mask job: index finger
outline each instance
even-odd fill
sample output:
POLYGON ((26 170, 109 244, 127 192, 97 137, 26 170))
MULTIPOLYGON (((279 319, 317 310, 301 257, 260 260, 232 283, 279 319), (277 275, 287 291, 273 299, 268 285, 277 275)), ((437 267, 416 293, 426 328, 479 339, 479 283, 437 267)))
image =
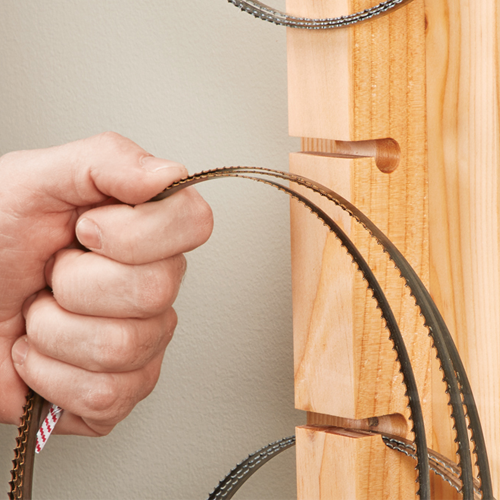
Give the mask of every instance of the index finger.
POLYGON ((186 167, 178 163, 153 157, 134 142, 115 133, 108 132, 96 136, 55 147, 39 150, 12 152, 0 157, 3 185, 8 187, 4 194, 12 194, 26 202, 20 204, 19 211, 32 213, 62 211, 76 206, 84 207, 101 203, 110 197, 115 198, 124 203, 133 204, 142 203, 161 192, 165 187, 187 175, 186 167))
POLYGON ((126 264, 144 264, 168 258, 175 255, 189 251, 204 243, 210 236, 213 226, 212 212, 209 206, 194 188, 187 188, 164 200, 138 205, 134 207, 127 205, 110 205, 89 210, 80 217, 76 227, 76 235, 83 245, 95 252, 126 264))

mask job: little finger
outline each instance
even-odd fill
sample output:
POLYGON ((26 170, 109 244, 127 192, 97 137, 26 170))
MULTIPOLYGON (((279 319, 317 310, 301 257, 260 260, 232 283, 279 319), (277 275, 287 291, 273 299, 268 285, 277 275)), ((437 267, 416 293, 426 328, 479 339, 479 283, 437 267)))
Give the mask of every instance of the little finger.
POLYGON ((139 401, 145 398, 153 389, 159 377, 163 353, 155 358, 142 369, 123 373, 100 373, 92 372, 58 361, 39 353, 29 342, 27 336, 23 336, 13 345, 12 356, 17 372, 27 385, 47 400, 80 417, 96 432, 114 425, 125 418, 139 401))

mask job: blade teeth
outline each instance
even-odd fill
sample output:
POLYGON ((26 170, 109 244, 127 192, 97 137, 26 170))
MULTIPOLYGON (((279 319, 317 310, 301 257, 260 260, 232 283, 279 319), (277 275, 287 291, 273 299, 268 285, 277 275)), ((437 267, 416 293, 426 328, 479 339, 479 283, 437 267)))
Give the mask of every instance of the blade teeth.
POLYGON ((20 420, 20 424, 18 428, 18 435, 16 438, 16 447, 14 450, 14 460, 12 461, 13 465, 11 472, 12 479, 9 483, 11 491, 9 493, 9 498, 14 499, 21 499, 23 494, 22 488, 23 486, 24 470, 27 447, 27 441, 28 435, 31 425, 33 407, 34 395, 33 391, 30 390, 26 397, 26 403, 23 408, 24 412, 20 420))
MULTIPOLYGON (((352 210, 347 207, 343 206, 338 200, 336 201, 330 198, 332 202, 333 201, 339 206, 348 212, 361 226, 365 228, 372 237, 374 237, 378 246, 382 243, 371 231, 369 227, 364 222, 360 220, 358 216, 352 212, 352 210)), ((315 183, 307 182, 304 185, 311 188, 320 194, 328 198, 328 194, 323 190, 317 188, 314 184, 315 183)), ((427 321, 424 321, 424 325, 428 330, 429 336, 433 337, 433 331, 431 327, 427 324, 427 321)), ((444 376, 443 381, 446 385, 446 394, 450 395, 450 391, 448 381, 444 376)), ((439 369, 443 372, 442 364, 438 354, 436 357, 439 362, 439 369)), ((415 300, 415 304, 420 308, 420 316, 422 316, 422 308, 419 304, 417 300, 415 300)), ((453 429, 455 432, 455 442, 458 442, 458 439, 456 435, 456 426, 454 422, 453 429)), ((411 291, 410 279, 405 279, 406 285, 404 286, 409 286, 411 291)), ((395 268, 397 268, 394 259, 390 257, 390 252, 389 254, 389 260, 394 263, 395 268)), ((451 417, 455 422, 456 413, 452 411, 451 417)), ((433 338, 432 341, 432 347, 435 348, 435 343, 433 338)), ((388 253, 384 247, 382 249, 384 253, 388 253)), ((450 398, 448 400, 448 405, 452 404, 450 398)), ((477 449, 478 448, 474 447, 473 451, 477 453, 477 449)), ((415 299, 413 292, 409 294, 415 299)), ((388 2, 383 2, 383 4, 389 4, 391 0, 388 2)), ((206 174, 207 176, 211 175, 215 176, 215 174, 206 174)), ((459 389, 461 392, 462 389, 459 384, 459 389)), ((362 280, 366 281, 365 275, 362 280)), ((403 378, 403 383, 405 383, 404 376, 403 378)), ((232 0, 234 4, 234 2, 239 0, 232 0)), ((288 180, 294 180, 289 177, 288 180)), ((359 265, 355 265, 359 269, 359 265)), ((296 176, 296 181, 298 179, 296 176)), ((346 249, 348 253, 350 252, 346 249)), ((402 272, 399 274, 402 275, 402 272)), ((239 4, 241 5, 241 1, 239 4)), ((470 424, 468 427, 470 428, 470 424)))

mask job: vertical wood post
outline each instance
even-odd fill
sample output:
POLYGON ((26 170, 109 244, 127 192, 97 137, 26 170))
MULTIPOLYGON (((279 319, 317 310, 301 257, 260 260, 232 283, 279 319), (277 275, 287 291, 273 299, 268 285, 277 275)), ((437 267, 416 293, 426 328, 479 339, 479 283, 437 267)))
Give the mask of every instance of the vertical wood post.
MULTIPOLYGON (((321 182, 343 195, 369 216, 400 249, 430 289, 453 332, 470 375, 485 430, 497 497, 499 492, 500 402, 500 295, 498 168, 499 164, 498 83, 498 9, 495 0, 415 0, 406 7, 362 25, 331 31, 288 30, 289 106, 290 135, 302 137, 302 151, 334 152, 336 140, 357 141, 391 137, 401 146, 401 162, 395 173, 383 174, 376 167, 373 159, 343 159, 292 153, 290 170, 321 182)), ((295 390, 297 408, 308 411, 308 423, 337 424, 391 414, 408 420, 399 430, 401 436, 413 439, 402 379, 388 335, 363 280, 333 235, 293 201, 291 206, 294 325, 295 390)), ((375 499, 411 499, 416 493, 414 463, 385 448, 377 438, 364 438, 354 444, 348 436, 326 436, 310 427, 298 431, 299 498, 303 500, 338 498, 375 499)), ((360 226, 334 209, 334 217, 363 252, 386 291, 405 338, 415 372, 428 433, 428 445, 454 460, 456 451, 444 391, 435 357, 421 317, 392 264, 360 226)), ((296 16, 332 17, 374 6, 374 0, 287 0, 287 11, 296 16)), ((452 490, 437 480, 434 489, 435 498, 456 498, 452 490)))
MULTIPOLYGON (((499 74, 498 56, 500 27, 499 18, 500 6, 497 0, 428 0, 426 4, 428 24, 427 49, 427 70, 429 165, 430 284, 432 294, 454 337, 471 382, 486 440, 496 498, 500 498, 500 315, 499 177, 500 173, 499 74)), ((435 370, 433 382, 433 447, 447 456, 454 457, 455 447, 452 433, 442 415, 446 400, 439 374, 435 370)), ((460 498, 445 484, 436 481, 436 498, 460 498)))

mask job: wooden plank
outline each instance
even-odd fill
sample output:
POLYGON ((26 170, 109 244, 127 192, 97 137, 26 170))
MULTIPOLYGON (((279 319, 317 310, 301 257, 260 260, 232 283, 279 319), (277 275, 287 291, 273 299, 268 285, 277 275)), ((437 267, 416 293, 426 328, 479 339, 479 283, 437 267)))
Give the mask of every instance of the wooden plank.
MULTIPOLYGON (((376 169, 373 160, 340 160, 302 155, 291 155, 291 169, 314 178, 340 191, 374 220, 402 250, 425 281, 428 274, 426 222, 425 101, 425 75, 421 69, 423 58, 423 5, 416 0, 412 14, 403 9, 380 20, 384 24, 369 23, 348 32, 353 36, 350 68, 351 91, 348 100, 351 109, 356 109, 351 121, 345 122, 346 116, 334 112, 336 99, 327 100, 320 106, 315 97, 294 93, 294 89, 303 87, 302 74, 295 65, 298 61, 314 59, 317 45, 338 48, 333 44, 335 32, 327 32, 332 38, 316 38, 317 33, 306 32, 311 40, 304 44, 304 31, 289 31, 288 38, 292 50, 289 54, 289 92, 298 99, 299 105, 290 100, 290 129, 295 133, 307 132, 315 116, 315 106, 319 106, 318 114, 337 118, 354 140, 391 136, 398 141, 402 149, 402 164, 392 175, 383 174, 376 169), (420 70, 408 73, 406 64, 400 64, 404 54, 390 55, 383 41, 391 38, 394 45, 403 44, 411 66, 420 66, 420 70), (372 92, 373 80, 388 70, 385 79, 394 83, 379 94, 372 92), (309 120, 294 122, 294 110, 295 106, 310 111, 309 120), (363 45, 371 53, 380 53, 381 61, 368 63, 361 55, 363 45), (372 48, 374 38, 380 40, 379 50, 372 48), (396 110, 388 103, 395 99, 400 105, 396 110), (420 52, 414 39, 420 32, 420 52), (298 54, 301 50, 306 53, 313 51, 310 57, 298 54), (415 21, 420 15, 420 24, 415 21)), ((352 324, 346 326, 355 336, 354 356, 362 356, 351 361, 363 378, 361 393, 356 393, 353 412, 339 416, 350 418, 366 418, 375 414, 387 414, 400 409, 391 402, 391 383, 386 396, 380 397, 381 379, 373 373, 382 370, 380 352, 387 337, 379 318, 369 313, 372 300, 367 297, 366 287, 358 275, 354 279, 352 324), (376 349, 361 349, 368 339, 375 339, 376 349)), ((324 248, 324 237, 320 237, 315 245, 316 257, 311 257, 297 242, 307 223, 297 210, 292 211, 292 229, 294 288, 294 314, 296 342, 296 375, 298 371, 297 360, 302 359, 307 331, 314 318, 311 313, 321 274, 321 254, 337 266, 335 252, 324 248), (305 255, 315 260, 310 266, 303 260, 305 255), (300 291, 299 286, 306 286, 305 291, 300 291)), ((404 282, 397 280, 386 284, 405 331, 413 333, 409 348, 420 353, 416 365, 423 381, 427 375, 429 358, 420 356, 430 347, 426 335, 417 335, 421 322, 417 309, 404 307, 404 282)), ((362 228, 355 225, 353 239, 368 254, 373 256, 372 264, 385 282, 393 266, 377 248, 377 244, 366 237, 362 228)), ((314 396, 319 384, 314 383, 305 391, 297 390, 297 407, 321 413, 338 414, 334 408, 329 408, 323 398, 314 396), (307 391, 315 402, 301 400, 307 391)), ((328 151, 332 141, 303 139, 303 150, 328 151)), ((390 356, 389 363, 384 369, 393 377, 394 356, 390 356)), ((326 276, 338 275, 339 270, 325 271, 326 276)), ((312 234, 306 238, 309 243, 314 238, 312 234)), ((316 71, 320 71, 319 59, 316 66, 316 71)), ((347 280, 354 276, 352 269, 347 280)), ((306 377, 298 385, 307 383, 306 377)), ((350 227, 344 218, 344 227, 350 227)), ((289 11, 295 12, 290 4, 289 11)))
MULTIPOLYGON (((299 409, 357 419, 356 404, 356 384, 353 337, 353 317, 352 313, 354 268, 345 251, 340 246, 334 235, 328 233, 322 223, 296 202, 292 202, 291 208, 292 230, 291 234, 292 256, 292 284, 293 302, 295 383, 296 405, 299 409), (336 396, 339 389, 341 397, 336 396)), ((325 185, 334 185, 341 195, 350 197, 350 161, 293 153, 290 157, 290 170, 314 179, 325 185)), ((352 222, 348 214, 339 214, 334 219, 350 235, 352 222)), ((320 199, 316 201, 323 210, 330 212, 331 208, 328 202, 320 199)))
MULTIPOLYGON (((352 201, 381 228, 403 253, 424 281, 428 281, 427 182, 426 147, 425 74, 425 15, 423 2, 416 0, 408 6, 373 22, 352 28, 352 106, 354 114, 352 136, 354 140, 383 137, 393 137, 401 146, 401 164, 393 174, 385 175, 374 168, 372 160, 355 161, 352 201)), ((410 352, 422 400, 425 401, 430 388, 430 366, 429 343, 418 311, 406 292, 404 284, 393 270, 393 265, 379 252, 375 241, 365 238, 365 231, 358 224, 354 239, 359 249, 370 257, 369 262, 387 292, 410 352)), ((378 390, 362 365, 359 382, 361 388, 372 387, 359 392, 359 408, 365 411, 357 418, 366 418, 370 412, 376 415, 398 412, 395 401, 400 401, 400 396, 393 386, 385 405, 375 396, 373 404, 369 402, 372 394, 378 390)), ((359 278, 355 281, 354 312, 354 331, 360 342, 381 328, 374 317, 368 318, 364 308, 357 305, 367 301, 364 283, 359 278)), ((361 10, 371 5, 371 1, 354 1, 352 9, 361 10)), ((430 420, 430 406, 424 405, 426 421, 430 420)), ((367 353, 367 363, 375 364, 373 354, 367 353)), ((393 357, 385 356, 385 364, 393 363, 393 357)))
MULTIPOLYGON (((428 277, 427 193, 425 87, 425 22, 423 0, 416 0, 407 7, 376 21, 343 31, 313 32, 298 30, 288 32, 289 96, 290 133, 303 138, 302 150, 327 152, 333 150, 333 140, 366 140, 385 137, 396 138, 402 149, 401 166, 390 175, 380 173, 372 160, 343 160, 297 154, 291 156, 291 170, 315 179, 344 194, 376 222, 400 248, 427 283, 428 277)), ((296 406, 311 412, 309 422, 319 414, 352 419, 360 419, 396 413, 409 417, 400 376, 386 331, 365 284, 333 237, 326 235, 324 228, 292 203, 292 253, 296 406)), ((415 368, 427 424, 431 422, 430 389, 430 343, 421 319, 398 274, 377 245, 369 239, 361 228, 335 213, 336 217, 369 259, 370 264, 385 287, 403 331, 415 368)), ((393 453, 381 453, 367 444, 372 476, 367 479, 359 454, 346 445, 337 450, 336 461, 343 462, 354 460, 353 481, 364 481, 373 485, 370 498, 411 498, 415 491, 415 473, 405 468, 402 458, 393 453), (376 486, 375 476, 388 479, 388 471, 403 484, 383 493, 376 486)), ((372 6, 372 1, 345 2, 288 0, 287 12, 311 16, 330 16, 372 6)), ((311 498, 307 492, 298 498, 311 498)))
MULTIPOLYGON (((409 417, 402 379, 387 332, 383 327, 379 313, 365 287, 363 298, 364 317, 371 321, 372 331, 364 330, 364 335, 356 335, 354 330, 355 300, 355 284, 359 277, 349 257, 332 234, 328 235, 323 225, 297 203, 292 203, 291 214, 295 229, 292 233, 292 250, 294 318, 294 345, 296 404, 299 408, 309 410, 309 423, 339 424, 339 420, 331 420, 312 412, 317 412, 356 420, 395 413, 409 417)), ((348 195, 351 188, 349 173, 352 161, 298 154, 291 155, 291 169, 335 188, 341 194, 348 195)), ((404 455, 390 452, 379 453, 378 444, 366 454, 370 459, 370 474, 385 478, 388 470, 399 478, 396 484, 408 493, 400 498, 410 498, 415 492, 415 471, 406 468, 404 455)), ((403 332, 412 353, 417 375, 424 379, 421 390, 424 395, 429 392, 429 343, 425 330, 420 327, 420 338, 416 334, 419 330, 407 329, 403 332), (415 348, 415 341, 426 344, 426 350, 422 353, 415 348)), ((351 234, 353 223, 345 213, 335 215, 337 222, 351 234)), ((365 474, 365 468, 357 458, 349 481, 362 481, 356 476, 365 474)), ((338 461, 352 460, 352 450, 348 445, 335 452, 338 461)), ((398 298, 401 311, 414 308, 413 300, 407 295, 398 298)), ((395 269, 385 269, 388 283, 400 282, 399 275, 395 269)), ((387 498, 378 494, 377 483, 372 481, 369 498, 387 498)), ((407 425, 403 425, 394 433, 411 438, 407 425)), ((329 208, 324 200, 316 200, 327 212, 329 208)), ((424 404, 428 423, 430 423, 429 405, 424 404)), ((311 497, 306 495, 298 497, 305 500, 311 497)))
MULTIPOLYGON (((407 414, 404 389, 390 341, 374 302, 347 254, 333 235, 328 235, 323 225, 299 205, 293 202, 291 210, 293 224, 292 237, 292 254, 293 280, 296 404, 300 409, 354 419, 359 419, 395 413, 407 414), (358 315, 358 320, 366 318, 374 328, 361 335, 353 330, 357 305, 363 307, 363 316, 358 315), (362 297, 355 300, 355 284, 362 292, 362 297)), ((429 342, 411 298, 405 290, 397 272, 375 244, 372 252, 384 266, 382 278, 392 284, 400 315, 408 310, 415 313, 415 324, 403 330, 408 345, 414 352, 416 371, 424 381, 422 393, 430 390, 429 371, 429 356, 420 354, 414 343, 428 351, 429 342)), ((351 197, 350 173, 353 161, 299 154, 291 154, 290 162, 291 170, 300 173, 334 189, 347 198, 351 197)), ((348 215, 337 210, 334 218, 350 235, 353 222, 348 215)), ((360 234, 356 244, 369 246, 367 234, 360 234)), ((332 207, 324 200, 318 200, 318 205, 328 212, 332 207)))
MULTIPOLYGON (((455 337, 471 381, 487 443, 496 497, 500 497, 500 352, 500 319, 499 170, 500 138, 498 89, 499 85, 498 45, 499 39, 498 2, 494 0, 429 0, 426 5, 428 24, 427 51, 428 83, 429 170, 430 184, 429 194, 431 253, 431 291, 455 337)), ((442 416, 446 401, 440 376, 436 371, 433 388, 434 422, 434 447, 449 458, 454 456, 453 436, 442 416)), ((436 489, 437 498, 456 498, 446 489, 436 489)))
MULTIPOLYGON (((423 18, 424 1, 415 0, 410 6, 383 19, 342 32, 324 33, 316 37, 308 32, 289 32, 290 133, 303 137, 303 150, 333 151, 333 140, 362 140, 388 136, 397 139, 402 148, 402 166, 388 178, 375 170, 371 160, 324 160, 292 157, 292 168, 347 192, 349 198, 375 221, 403 251, 420 274, 428 281, 427 254, 431 261, 430 289, 454 335, 471 379, 487 441, 496 496, 500 498, 500 431, 497 425, 500 413, 500 313, 499 168, 500 148, 498 96, 499 10, 497 0, 427 0, 423 18), (428 112, 429 175, 426 168, 425 108, 428 112), (429 239, 425 207, 427 175, 429 179, 429 239)), ((362 284, 348 264, 338 264, 341 252, 320 230, 304 229, 304 219, 294 207, 292 211, 295 327, 297 392, 297 406, 315 412, 358 418, 398 410, 384 393, 384 368, 380 326, 367 312, 369 301, 362 284), (322 381, 332 384, 329 364, 337 367, 336 391, 342 401, 334 403, 322 381), (337 273, 343 294, 324 284, 328 274, 337 273), (333 299, 339 316, 326 315, 329 293, 333 299), (324 327, 340 332, 335 345, 325 335, 324 327), (315 245, 309 252, 300 241, 300 230, 315 245), (341 358, 335 365, 329 354, 349 352, 350 359, 341 358), (378 342, 366 342, 378 335, 378 342)), ((429 392, 429 358, 424 356, 424 362, 416 365, 425 407, 427 425, 433 415, 429 444, 451 458, 456 449, 449 423, 445 396, 436 362, 434 366, 432 399, 429 392)), ((371 6, 370 0, 315 1, 288 0, 288 11, 301 15, 330 16, 371 6)), ((412 309, 403 299, 398 282, 383 279, 400 315, 405 332, 417 332, 418 319, 401 311, 412 309)), ((359 228, 343 222, 357 244, 370 255, 373 268, 383 277, 390 271, 380 256, 374 256, 376 247, 363 237, 359 228)), ((434 493, 437 498, 459 498, 438 479, 434 493)), ((413 353, 430 352, 425 342, 412 346, 413 353)), ((309 421, 336 419, 311 413, 309 421)), ((421 331, 414 338, 423 339, 421 331)))
MULTIPOLYGON (((289 132, 291 136, 343 140, 351 140, 351 121, 352 111, 351 107, 350 52, 350 30, 333 30, 317 31, 289 29, 287 34, 289 123, 289 132)), ((287 0, 287 12, 292 12, 299 16, 319 15, 323 17, 331 17, 344 14, 350 9, 349 0, 330 1, 326 0, 287 0)))

